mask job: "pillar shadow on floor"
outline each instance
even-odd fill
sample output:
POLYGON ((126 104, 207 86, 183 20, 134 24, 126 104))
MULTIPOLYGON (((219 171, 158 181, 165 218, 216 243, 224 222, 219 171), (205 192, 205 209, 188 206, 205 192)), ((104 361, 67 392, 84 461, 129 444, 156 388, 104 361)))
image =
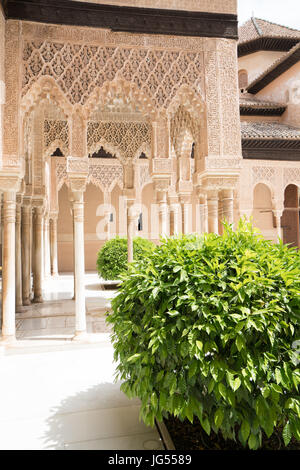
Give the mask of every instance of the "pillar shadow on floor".
POLYGON ((45 449, 52 450, 123 450, 155 448, 160 450, 162 447, 157 430, 146 426, 139 420, 139 413, 140 403, 137 399, 129 400, 120 390, 120 383, 102 383, 65 399, 56 407, 51 410, 52 414, 46 421, 47 430, 43 438, 45 449))

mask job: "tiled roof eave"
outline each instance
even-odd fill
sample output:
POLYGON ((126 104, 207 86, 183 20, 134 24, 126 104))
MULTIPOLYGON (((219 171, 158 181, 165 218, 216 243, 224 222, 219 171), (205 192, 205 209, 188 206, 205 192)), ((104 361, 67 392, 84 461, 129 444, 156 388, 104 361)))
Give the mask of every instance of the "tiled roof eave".
POLYGON ((240 115, 243 116, 280 116, 285 112, 286 108, 286 106, 272 106, 250 105, 242 105, 241 103, 240 108, 240 115))
POLYGON ((246 137, 242 137, 242 145, 243 149, 255 149, 253 148, 260 149, 291 149, 300 150, 300 138, 280 138, 268 137, 264 138, 246 137))
POLYGON ((238 43, 238 56, 240 57, 262 50, 283 52, 287 52, 299 42, 300 42, 300 37, 296 37, 272 36, 264 36, 238 43))
POLYGON ((300 60, 300 41, 299 44, 292 49, 295 49, 289 52, 282 58, 276 62, 268 69, 251 83, 248 85, 247 90, 248 93, 255 94, 264 88, 270 83, 294 65, 300 60))

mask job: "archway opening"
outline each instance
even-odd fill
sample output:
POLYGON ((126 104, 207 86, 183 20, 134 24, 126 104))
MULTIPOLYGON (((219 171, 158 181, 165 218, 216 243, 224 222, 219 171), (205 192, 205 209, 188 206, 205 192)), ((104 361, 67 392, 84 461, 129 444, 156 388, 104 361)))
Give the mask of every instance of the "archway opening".
POLYGON ((283 231, 283 242, 287 244, 298 247, 300 246, 299 233, 299 189, 295 184, 291 184, 286 187, 284 195, 284 211, 282 216, 281 223, 283 231))
POLYGON ((272 196, 270 188, 264 183, 260 183, 256 185, 254 191, 253 214, 253 225, 261 230, 263 234, 267 238, 276 241, 276 229, 274 221, 273 207, 272 202, 272 196))
POLYGON ((73 225, 71 209, 71 205, 69 199, 69 190, 66 184, 63 184, 61 188, 58 193, 58 204, 59 212, 58 210, 57 231, 57 239, 58 261, 58 273, 67 272, 73 272, 74 268, 73 259, 73 225))
POLYGON ((86 271, 95 271, 96 267, 97 255, 99 250, 105 241, 107 228, 106 225, 105 217, 104 196, 102 190, 97 186, 91 183, 86 186, 86 190, 84 194, 84 234, 85 256, 85 267, 86 271))

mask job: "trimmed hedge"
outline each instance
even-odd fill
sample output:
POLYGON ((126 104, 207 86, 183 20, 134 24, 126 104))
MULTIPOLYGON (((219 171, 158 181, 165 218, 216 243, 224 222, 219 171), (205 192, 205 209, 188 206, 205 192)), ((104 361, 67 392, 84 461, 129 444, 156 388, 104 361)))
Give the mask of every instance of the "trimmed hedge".
MULTIPOLYGON (((128 267, 127 256, 127 238, 117 237, 106 242, 98 253, 97 262, 97 269, 99 276, 106 280, 117 280, 126 272, 128 267)), ((154 244, 148 240, 140 237, 136 237, 133 242, 134 260, 139 260, 148 252, 154 249, 154 244)))
POLYGON ((300 441, 299 356, 295 342, 299 337, 300 293, 300 255, 298 251, 283 244, 273 244, 265 239, 245 221, 241 221, 236 231, 224 224, 224 235, 185 236, 163 240, 161 245, 130 267, 117 296, 112 302, 113 311, 107 318, 113 329, 112 341, 114 345, 118 376, 123 382, 121 389, 131 398, 138 397, 142 400, 141 417, 148 425, 154 425, 155 418, 160 421, 165 417, 175 416, 181 420, 198 418, 207 434, 220 431, 226 439, 238 439, 252 450, 261 446, 263 432, 270 438, 275 428, 283 427, 284 442, 287 446, 293 436, 300 441))

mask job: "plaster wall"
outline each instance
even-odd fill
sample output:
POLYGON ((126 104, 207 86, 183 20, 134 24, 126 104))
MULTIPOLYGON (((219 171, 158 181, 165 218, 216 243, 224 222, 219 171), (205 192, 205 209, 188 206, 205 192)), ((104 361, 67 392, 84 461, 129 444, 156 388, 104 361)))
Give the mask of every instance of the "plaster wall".
POLYGON ((183 10, 194 11, 211 12, 228 13, 237 14, 237 4, 236 0, 72 0, 75 1, 82 1, 88 3, 106 4, 110 5, 127 6, 150 8, 157 8, 168 9, 183 10))
POLYGON ((300 63, 297 63, 269 84, 256 95, 259 98, 277 102, 288 103, 288 109, 283 115, 281 119, 282 122, 296 126, 300 126, 300 63))
POLYGON ((280 57, 283 55, 283 52, 271 51, 260 51, 238 58, 238 70, 246 70, 248 73, 248 84, 252 82, 256 77, 262 73, 272 64, 280 57))
POLYGON ((241 121, 246 122, 280 122, 281 120, 281 116, 267 116, 261 115, 263 116, 241 116, 241 121))
MULTIPOLYGON (((276 242, 277 238, 277 230, 274 216, 274 210, 282 210, 284 206, 284 202, 285 188, 290 184, 294 184, 300 187, 300 178, 299 163, 290 161, 251 160, 243 159, 242 162, 241 176, 239 186, 238 202, 240 213, 245 214, 253 215, 255 224, 261 231, 265 238, 276 242), (273 213, 268 212, 272 207, 273 213), (260 186, 261 183, 265 186, 260 186)), ((281 221, 281 237, 283 237, 285 221, 281 221)))

